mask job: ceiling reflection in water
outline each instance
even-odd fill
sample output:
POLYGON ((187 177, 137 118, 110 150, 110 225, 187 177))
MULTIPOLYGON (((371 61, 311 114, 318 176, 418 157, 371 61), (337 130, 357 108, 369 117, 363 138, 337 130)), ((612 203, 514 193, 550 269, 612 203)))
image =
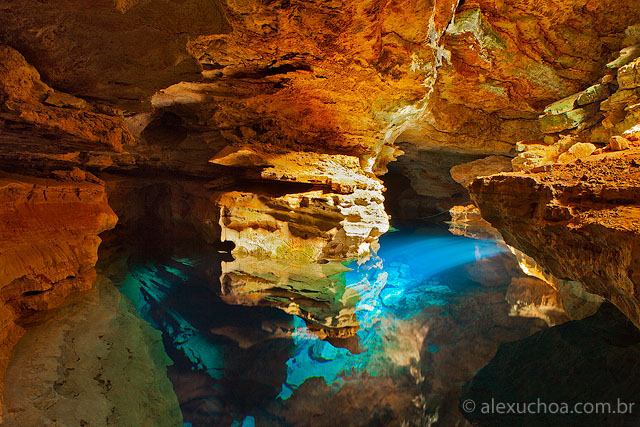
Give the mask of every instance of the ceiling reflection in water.
MULTIPOLYGON (((431 229, 398 231, 382 236, 377 254, 347 261, 324 261, 313 266, 295 265, 282 280, 283 269, 273 273, 267 286, 238 291, 244 273, 236 273, 233 290, 221 291, 212 279, 221 271, 228 275, 241 270, 246 258, 224 263, 215 255, 182 256, 162 259, 137 256, 129 257, 128 272, 120 290, 131 299, 141 315, 162 333, 166 351, 176 364, 169 371, 186 420, 195 425, 214 422, 223 425, 249 425, 257 421, 285 425, 293 423, 309 409, 307 384, 314 384, 314 390, 321 389, 325 400, 343 394, 354 394, 353 387, 366 387, 375 395, 393 392, 404 398, 403 403, 391 402, 380 419, 423 419, 429 405, 424 396, 433 386, 425 384, 425 361, 448 344, 426 339, 431 328, 441 329, 451 315, 448 307, 468 295, 493 295, 494 290, 470 279, 468 266, 477 261, 485 262, 504 251, 504 247, 494 242, 469 239, 431 229)), ((251 277, 256 277, 257 260, 251 259, 251 277)), ((521 330, 516 336, 527 336, 531 322, 521 330)), ((502 297, 500 308, 506 315, 507 307, 502 297)), ((262 267, 273 267, 273 260, 266 260, 262 267)))
MULTIPOLYGON (((346 264, 352 269, 344 274, 347 289, 355 291, 359 298, 355 306, 355 312, 360 328, 357 333, 360 351, 354 353, 346 349, 338 348, 308 332, 306 325, 299 317, 294 320, 295 331, 293 335, 296 353, 287 362, 287 378, 279 397, 285 399, 289 398, 295 389, 310 377, 322 377, 329 384, 338 389, 344 382, 346 376, 366 373, 370 375, 392 375, 400 369, 408 369, 417 382, 421 381, 418 365, 424 336, 428 328, 423 320, 414 322, 413 318, 422 314, 424 308, 430 305, 446 305, 449 298, 466 290, 465 288, 443 280, 437 276, 450 269, 500 253, 505 249, 494 242, 474 240, 456 236, 435 237, 414 232, 400 231, 382 236, 378 253, 363 260, 354 260, 346 264)), ((437 351, 437 347, 433 346, 431 351, 437 351)), ((465 286, 474 286, 466 281, 465 286)))

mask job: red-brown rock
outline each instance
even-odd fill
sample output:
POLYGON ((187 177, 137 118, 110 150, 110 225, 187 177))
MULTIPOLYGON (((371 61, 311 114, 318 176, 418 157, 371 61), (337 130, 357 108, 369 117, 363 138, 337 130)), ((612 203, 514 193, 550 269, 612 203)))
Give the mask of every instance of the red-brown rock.
MULTIPOLYGON (((96 276, 94 266, 97 260, 97 250, 101 241, 98 234, 115 226, 117 218, 107 202, 104 186, 94 182, 71 180, 67 181, 35 178, 1 173, 0 178, 0 323, 0 377, 6 368, 11 348, 22 334, 22 328, 15 323, 29 313, 48 309, 60 304, 71 292, 89 289, 96 276)), ((74 171, 68 175, 79 179, 81 171, 74 171)))

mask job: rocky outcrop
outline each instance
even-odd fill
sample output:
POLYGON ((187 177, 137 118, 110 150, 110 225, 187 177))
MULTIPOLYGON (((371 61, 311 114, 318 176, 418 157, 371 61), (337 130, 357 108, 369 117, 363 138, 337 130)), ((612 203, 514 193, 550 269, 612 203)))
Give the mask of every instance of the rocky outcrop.
POLYGON ((619 53, 617 59, 607 64, 606 75, 593 85, 547 106, 539 119, 541 130, 547 135, 542 139, 531 141, 520 141, 516 143, 517 156, 512 161, 514 171, 522 171, 545 167, 557 163, 568 163, 595 153, 624 150, 637 145, 638 136, 635 127, 640 119, 635 110, 639 98, 634 94, 639 84, 635 82, 636 67, 640 64, 638 57, 640 51, 635 43, 640 43, 640 37, 637 33, 637 26, 631 26, 625 31, 626 36, 622 43, 623 48, 619 53))
POLYGON ((559 278, 580 281, 587 291, 601 296, 611 301, 636 324, 640 325, 640 302, 637 291, 639 258, 637 254, 638 227, 636 209, 640 151, 634 150, 591 156, 569 164, 551 166, 549 171, 503 174, 478 179, 469 186, 474 202, 480 207, 483 217, 500 231, 506 243, 529 255, 544 269, 559 278))
POLYGON ((45 80, 54 87, 81 97, 99 101, 103 105, 131 111, 149 108, 148 98, 158 89, 180 81, 197 78, 201 68, 185 49, 188 39, 204 33, 211 34, 231 31, 223 15, 219 2, 206 2, 199 0, 177 2, 133 0, 65 1, 54 4, 43 4, 34 0, 6 6, 0 20, 0 39, 23 53, 43 75, 45 80))
MULTIPOLYGON (((449 229, 452 234, 465 236, 483 240, 495 240, 506 246, 512 254, 506 255, 510 262, 518 266, 521 274, 511 271, 511 277, 505 297, 510 306, 510 315, 543 319, 550 327, 571 320, 583 319, 595 313, 602 302, 602 298, 585 291, 580 283, 573 281, 559 279, 543 268, 533 259, 519 250, 505 244, 499 231, 482 217, 479 209, 473 205, 466 206, 456 206, 450 210, 452 219, 449 223, 449 229)), ((481 263, 477 263, 475 276, 480 280, 494 275, 495 268, 485 269, 481 267, 481 263)))
POLYGON ((453 179, 461 185, 465 187, 472 181, 479 176, 484 176, 502 172, 510 172, 512 169, 511 158, 503 156, 489 156, 474 161, 457 165, 451 168, 450 172, 453 179))
POLYGON ((4 148, 1 160, 24 158, 32 160, 39 157, 48 157, 52 161, 72 160, 73 151, 93 151, 122 152, 124 144, 132 143, 133 138, 127 129, 121 117, 116 117, 102 113, 82 99, 53 89, 41 81, 40 74, 20 53, 8 46, 0 44, 0 55, 4 59, 0 65, 0 122, 3 128, 2 139, 4 148), (51 144, 51 138, 61 138, 61 143, 51 144))
MULTIPOLYGON (((33 0, 9 7, 0 20, 0 40, 24 54, 56 91, 46 93, 38 100, 48 108, 19 107, 29 111, 28 123, 37 122, 36 130, 19 125, 13 135, 36 133, 25 155, 25 139, 6 158, 38 159, 53 162, 117 170, 143 168, 210 177, 221 172, 207 161, 227 145, 240 144, 260 149, 275 148, 285 152, 307 151, 357 156, 364 171, 383 174, 387 164, 401 153, 395 147, 402 144, 407 162, 399 169, 410 178, 418 196, 412 207, 418 214, 450 208, 447 199, 451 194, 461 203, 465 191, 449 178, 450 167, 492 154, 509 155, 515 141, 542 139, 537 117, 551 101, 587 88, 610 59, 609 54, 634 41, 631 33, 623 34, 640 7, 611 0, 598 0, 585 9, 580 1, 518 2, 517 7, 492 0, 469 2, 446 0, 416 4, 402 0, 381 4, 373 2, 204 2, 193 0, 172 4, 155 1, 106 2, 38 7, 33 0), (80 131, 81 140, 52 157, 47 141, 53 126, 65 127, 52 135, 68 144, 67 130, 80 131), (64 120, 51 112, 65 110, 64 120), (437 200, 425 203, 419 199, 425 196, 437 200), (97 146, 86 145, 88 135, 97 146)), ((590 91, 581 98, 599 99, 603 92, 590 91)))
POLYGON ((3 173, 0 178, 0 197, 2 204, 0 211, 0 243, 0 311, 2 318, 2 354, 0 360, 0 375, 6 367, 11 348, 23 332, 16 323, 25 315, 57 306, 72 292, 90 288, 96 276, 94 266, 97 260, 97 251, 101 240, 97 234, 114 227, 117 219, 107 202, 103 183, 91 175, 78 170, 59 172, 56 179, 43 179, 3 173))
POLYGON ((564 288, 572 293, 583 285, 585 290, 610 300, 639 326, 640 318, 636 271, 638 267, 636 198, 639 136, 637 126, 639 118, 634 113, 637 100, 631 93, 637 84, 634 75, 638 60, 637 27, 628 27, 618 58, 606 65, 611 71, 596 84, 546 107, 540 121, 542 130, 548 134, 543 140, 518 142, 515 149, 520 153, 512 161, 513 169, 520 172, 476 179, 469 187, 473 200, 482 212, 482 217, 499 230, 516 255, 524 271, 545 281, 558 290, 564 288))
POLYGON ((223 299, 231 303, 252 305, 259 304, 273 305, 304 318, 317 328, 323 329, 322 335, 341 338, 352 336, 359 327, 354 311, 358 295, 347 290, 341 274, 348 270, 341 263, 352 258, 367 256, 376 246, 378 237, 389 229, 389 221, 383 205, 383 185, 378 179, 362 170, 357 156, 329 155, 299 152, 282 154, 259 152, 248 148, 223 151, 210 161, 234 168, 256 168, 253 174, 265 182, 261 189, 220 193, 215 203, 220 207, 219 220, 222 241, 231 241, 236 245, 233 250, 234 262, 223 262, 221 279, 223 299), (290 187, 283 195, 274 182, 289 183, 290 187))

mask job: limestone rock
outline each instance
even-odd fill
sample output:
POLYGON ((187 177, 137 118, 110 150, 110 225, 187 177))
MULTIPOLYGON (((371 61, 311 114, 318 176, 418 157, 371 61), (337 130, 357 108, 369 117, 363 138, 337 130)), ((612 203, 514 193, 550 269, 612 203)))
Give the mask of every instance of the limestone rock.
POLYGON ((362 171, 358 157, 297 152, 281 154, 241 149, 232 152, 226 151, 212 160, 230 167, 243 167, 250 155, 258 169, 257 176, 273 187, 275 182, 314 185, 317 189, 281 194, 264 190, 223 192, 214 200, 220 211, 221 240, 234 242, 234 262, 224 262, 222 269, 223 299, 229 303, 249 305, 262 304, 271 305, 300 316, 334 338, 346 338, 354 335, 358 328, 354 309, 359 295, 346 289, 340 276, 345 270, 340 262, 356 257, 366 256, 377 247, 377 238, 389 229, 388 217, 383 206, 383 185, 378 179, 362 171))
POLYGON ((604 297, 613 303, 636 324, 640 326, 640 302, 635 291, 638 280, 635 271, 640 271, 636 264, 640 262, 636 249, 639 233, 636 208, 640 171, 637 166, 640 162, 638 149, 583 158, 579 162, 555 167, 549 171, 525 174, 519 173, 498 175, 478 179, 471 184, 470 191, 474 202, 479 206, 483 217, 500 231, 506 243, 529 255, 543 268, 556 277, 579 281, 588 292, 604 297))
POLYGON ((61 307, 50 312, 26 333, 15 349, 7 374, 3 425, 12 426, 37 425, 157 425, 182 426, 182 415, 174 392, 166 373, 166 367, 172 363, 164 351, 161 334, 138 316, 132 305, 109 281, 102 277, 90 291, 72 297, 61 307))
POLYGON ((572 155, 576 158, 586 157, 592 154, 596 150, 596 146, 590 143, 582 143, 580 142, 573 145, 568 149, 568 153, 572 155))
POLYGON ((590 105, 554 115, 552 114, 544 115, 540 117, 540 125, 542 133, 554 133, 575 128, 594 116, 598 112, 598 107, 595 103, 590 105))
POLYGON ((622 49, 617 59, 607 64, 607 67, 615 69, 618 69, 628 64, 633 61, 640 56, 640 46, 636 45, 632 45, 634 46, 629 46, 622 49))
POLYGON ((558 115, 569 112, 573 110, 578 107, 578 100, 581 94, 582 93, 576 93, 553 103, 546 107, 543 111, 545 115, 558 115))
POLYGON ((334 191, 347 194, 359 190, 370 190, 382 192, 383 186, 378 179, 365 173, 361 168, 359 159, 354 156, 300 152, 278 153, 267 153, 245 148, 235 148, 229 147, 209 161, 213 163, 233 167, 247 167, 251 166, 261 168, 260 177, 268 181, 293 182, 327 186, 334 191))
POLYGON ((4 371, 11 347, 21 334, 21 329, 16 326, 15 321, 32 312, 44 310, 57 306, 72 292, 90 288, 95 278, 94 266, 97 260, 97 250, 100 243, 99 233, 114 227, 117 219, 107 202, 103 185, 87 182, 68 182, 40 179, 3 173, 0 177, 0 197, 2 201, 0 212, 0 267, 0 315, 3 321, 0 333, 3 337, 2 354, 0 358, 0 377, 4 371))
POLYGON ((83 109, 88 107, 87 102, 84 100, 76 97, 72 95, 59 92, 53 92, 46 97, 44 101, 45 104, 58 107, 69 107, 79 109, 83 109))
POLYGON ((583 106, 597 102, 606 99, 610 94, 609 86, 606 84, 597 84, 590 87, 579 93, 576 101, 578 106, 583 106))
POLYGON ((498 241, 502 240, 500 233, 485 220, 482 217, 479 209, 473 203, 465 206, 455 206, 450 209, 451 220, 449 224, 449 231, 455 235, 460 235, 477 239, 490 239, 498 241))
MULTIPOLYGON (((154 169, 210 177, 221 171, 206 161, 230 144, 262 149, 270 143, 281 150, 357 156, 365 171, 380 174, 398 154, 393 144, 404 143, 414 146, 413 154, 428 151, 460 152, 471 156, 508 155, 515 141, 543 139, 536 119, 545 105, 586 88, 601 71, 607 55, 619 49, 623 31, 640 11, 638 3, 599 1, 584 10, 581 0, 540 2, 528 0, 508 8, 492 0, 470 3, 447 1, 414 3, 405 1, 371 5, 360 2, 210 2, 187 0, 176 3, 157 0, 103 2, 89 6, 66 1, 53 7, 31 0, 12 5, 0 20, 1 41, 23 53, 50 87, 39 91, 38 101, 62 92, 88 100, 89 110, 47 106, 46 111, 25 107, 24 126, 11 135, 14 140, 36 123, 39 144, 24 153, 24 144, 15 144, 5 158, 44 163, 53 160, 49 150, 56 149, 55 161, 69 166, 126 169, 154 169), (148 127, 135 130, 135 141, 123 125, 122 114, 133 124, 132 113, 150 112, 148 127), (60 143, 46 145, 53 128, 60 143), (104 152, 104 141, 121 155, 104 152), (87 148, 86 138, 98 144, 87 148), (79 137, 70 144, 68 134, 79 137)), ((437 182, 449 181, 448 167, 432 177, 437 182)), ((434 191, 459 191, 451 181, 434 191)), ((447 197, 436 197, 439 204, 447 197)))
POLYGON ((220 226, 222 230, 222 241, 234 241, 233 262, 224 262, 222 269, 223 298, 230 303, 250 305, 261 304, 273 305, 293 314, 298 315, 332 333, 336 337, 353 336, 358 326, 354 310, 358 297, 352 290, 350 295, 339 276, 345 269, 340 262, 352 258, 366 255, 377 246, 377 237, 388 229, 388 220, 381 203, 370 199, 381 197, 358 189, 354 194, 336 194, 314 191, 277 196, 262 194, 233 192, 221 194, 217 201, 220 208, 220 226))
POLYGON ((2 41, 25 53, 29 61, 44 75, 44 80, 53 87, 78 96, 102 99, 108 104, 135 111, 149 108, 148 98, 157 90, 182 80, 195 79, 201 70, 196 61, 188 55, 186 45, 189 38, 205 33, 211 34, 228 32, 230 28, 224 17, 220 3, 191 0, 179 3, 159 1, 121 0, 80 3, 66 0, 53 6, 30 0, 11 5, 10 11, 0 19, 0 28, 3 28, 2 41), (23 31, 26 27, 33 31, 23 31))
POLYGON ((503 172, 508 172, 512 170, 511 158, 503 156, 489 156, 487 157, 470 162, 454 166, 451 170, 451 175, 454 180, 465 187, 474 179, 479 176, 485 176, 503 172))
POLYGON ((566 322, 569 318, 562 308, 562 301, 557 291, 538 279, 531 277, 524 278, 513 278, 509 287, 505 298, 511 306, 511 314, 524 317, 530 317, 539 318, 545 321, 548 325, 552 326, 566 322))
POLYGON ((609 150, 614 151, 619 151, 628 149, 630 146, 629 140, 623 137, 619 136, 613 136, 610 141, 609 145, 607 147, 609 150))
POLYGON ((637 59, 629 64, 619 68, 617 78, 618 84, 621 89, 632 89, 640 86, 640 59, 637 59))
MULTIPOLYGON (((595 313, 602 302, 602 297, 586 292, 580 283, 559 279, 540 267, 531 257, 512 247, 507 246, 519 268, 526 276, 519 276, 512 272, 509 276, 511 281, 507 290, 506 299, 511 307, 511 315, 527 317, 533 317, 541 319, 551 326, 570 320, 582 319, 595 313)), ((454 207, 451 211, 452 220, 449 224, 449 231, 456 235, 462 235, 477 239, 493 239, 506 246, 499 231, 482 217, 479 209, 473 205, 454 207)), ((483 269, 477 280, 481 281, 491 276, 483 269)))
POLYGON ((16 157, 29 149, 41 155, 67 152, 63 143, 51 147, 50 139, 38 138, 38 131, 57 135, 62 139, 66 137, 72 140, 78 148, 88 150, 103 150, 122 151, 122 145, 130 143, 133 139, 121 118, 116 118, 91 111, 85 101, 64 93, 56 92, 40 80, 40 75, 25 59, 22 55, 10 47, 0 44, 0 56, 6 58, 0 66, 0 121, 12 123, 4 137, 8 139, 4 155, 16 157), (20 143, 20 130, 25 131, 33 135, 28 144, 20 143), (19 134, 13 137, 14 132, 19 134))

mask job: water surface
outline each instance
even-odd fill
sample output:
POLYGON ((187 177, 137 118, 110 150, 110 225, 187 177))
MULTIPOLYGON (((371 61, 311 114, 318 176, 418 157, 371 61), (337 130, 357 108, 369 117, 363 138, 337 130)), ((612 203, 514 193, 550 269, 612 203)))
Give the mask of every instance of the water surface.
POLYGON ((500 342, 523 337, 542 326, 539 321, 508 317, 509 308, 504 299, 505 286, 509 281, 503 245, 456 236, 435 228, 396 231, 382 236, 377 254, 341 263, 347 268, 318 283, 317 298, 313 298, 313 289, 306 288, 304 299, 297 299, 279 289, 260 300, 275 307, 225 304, 219 282, 215 282, 215 265, 222 261, 214 254, 165 257, 132 256, 128 263, 129 273, 119 289, 132 300, 141 315, 163 333, 164 348, 175 363, 169 371, 187 425, 291 425, 345 423, 351 425, 424 424, 429 420, 458 418, 456 396, 463 382, 490 360, 500 342), (306 312, 329 314, 334 328, 323 334, 321 322, 292 316, 279 309, 285 300, 302 304, 306 312), (342 318, 351 323, 354 315, 359 327, 346 329, 352 336, 334 339, 342 318), (482 278, 482 269, 494 261, 501 273, 482 278))

